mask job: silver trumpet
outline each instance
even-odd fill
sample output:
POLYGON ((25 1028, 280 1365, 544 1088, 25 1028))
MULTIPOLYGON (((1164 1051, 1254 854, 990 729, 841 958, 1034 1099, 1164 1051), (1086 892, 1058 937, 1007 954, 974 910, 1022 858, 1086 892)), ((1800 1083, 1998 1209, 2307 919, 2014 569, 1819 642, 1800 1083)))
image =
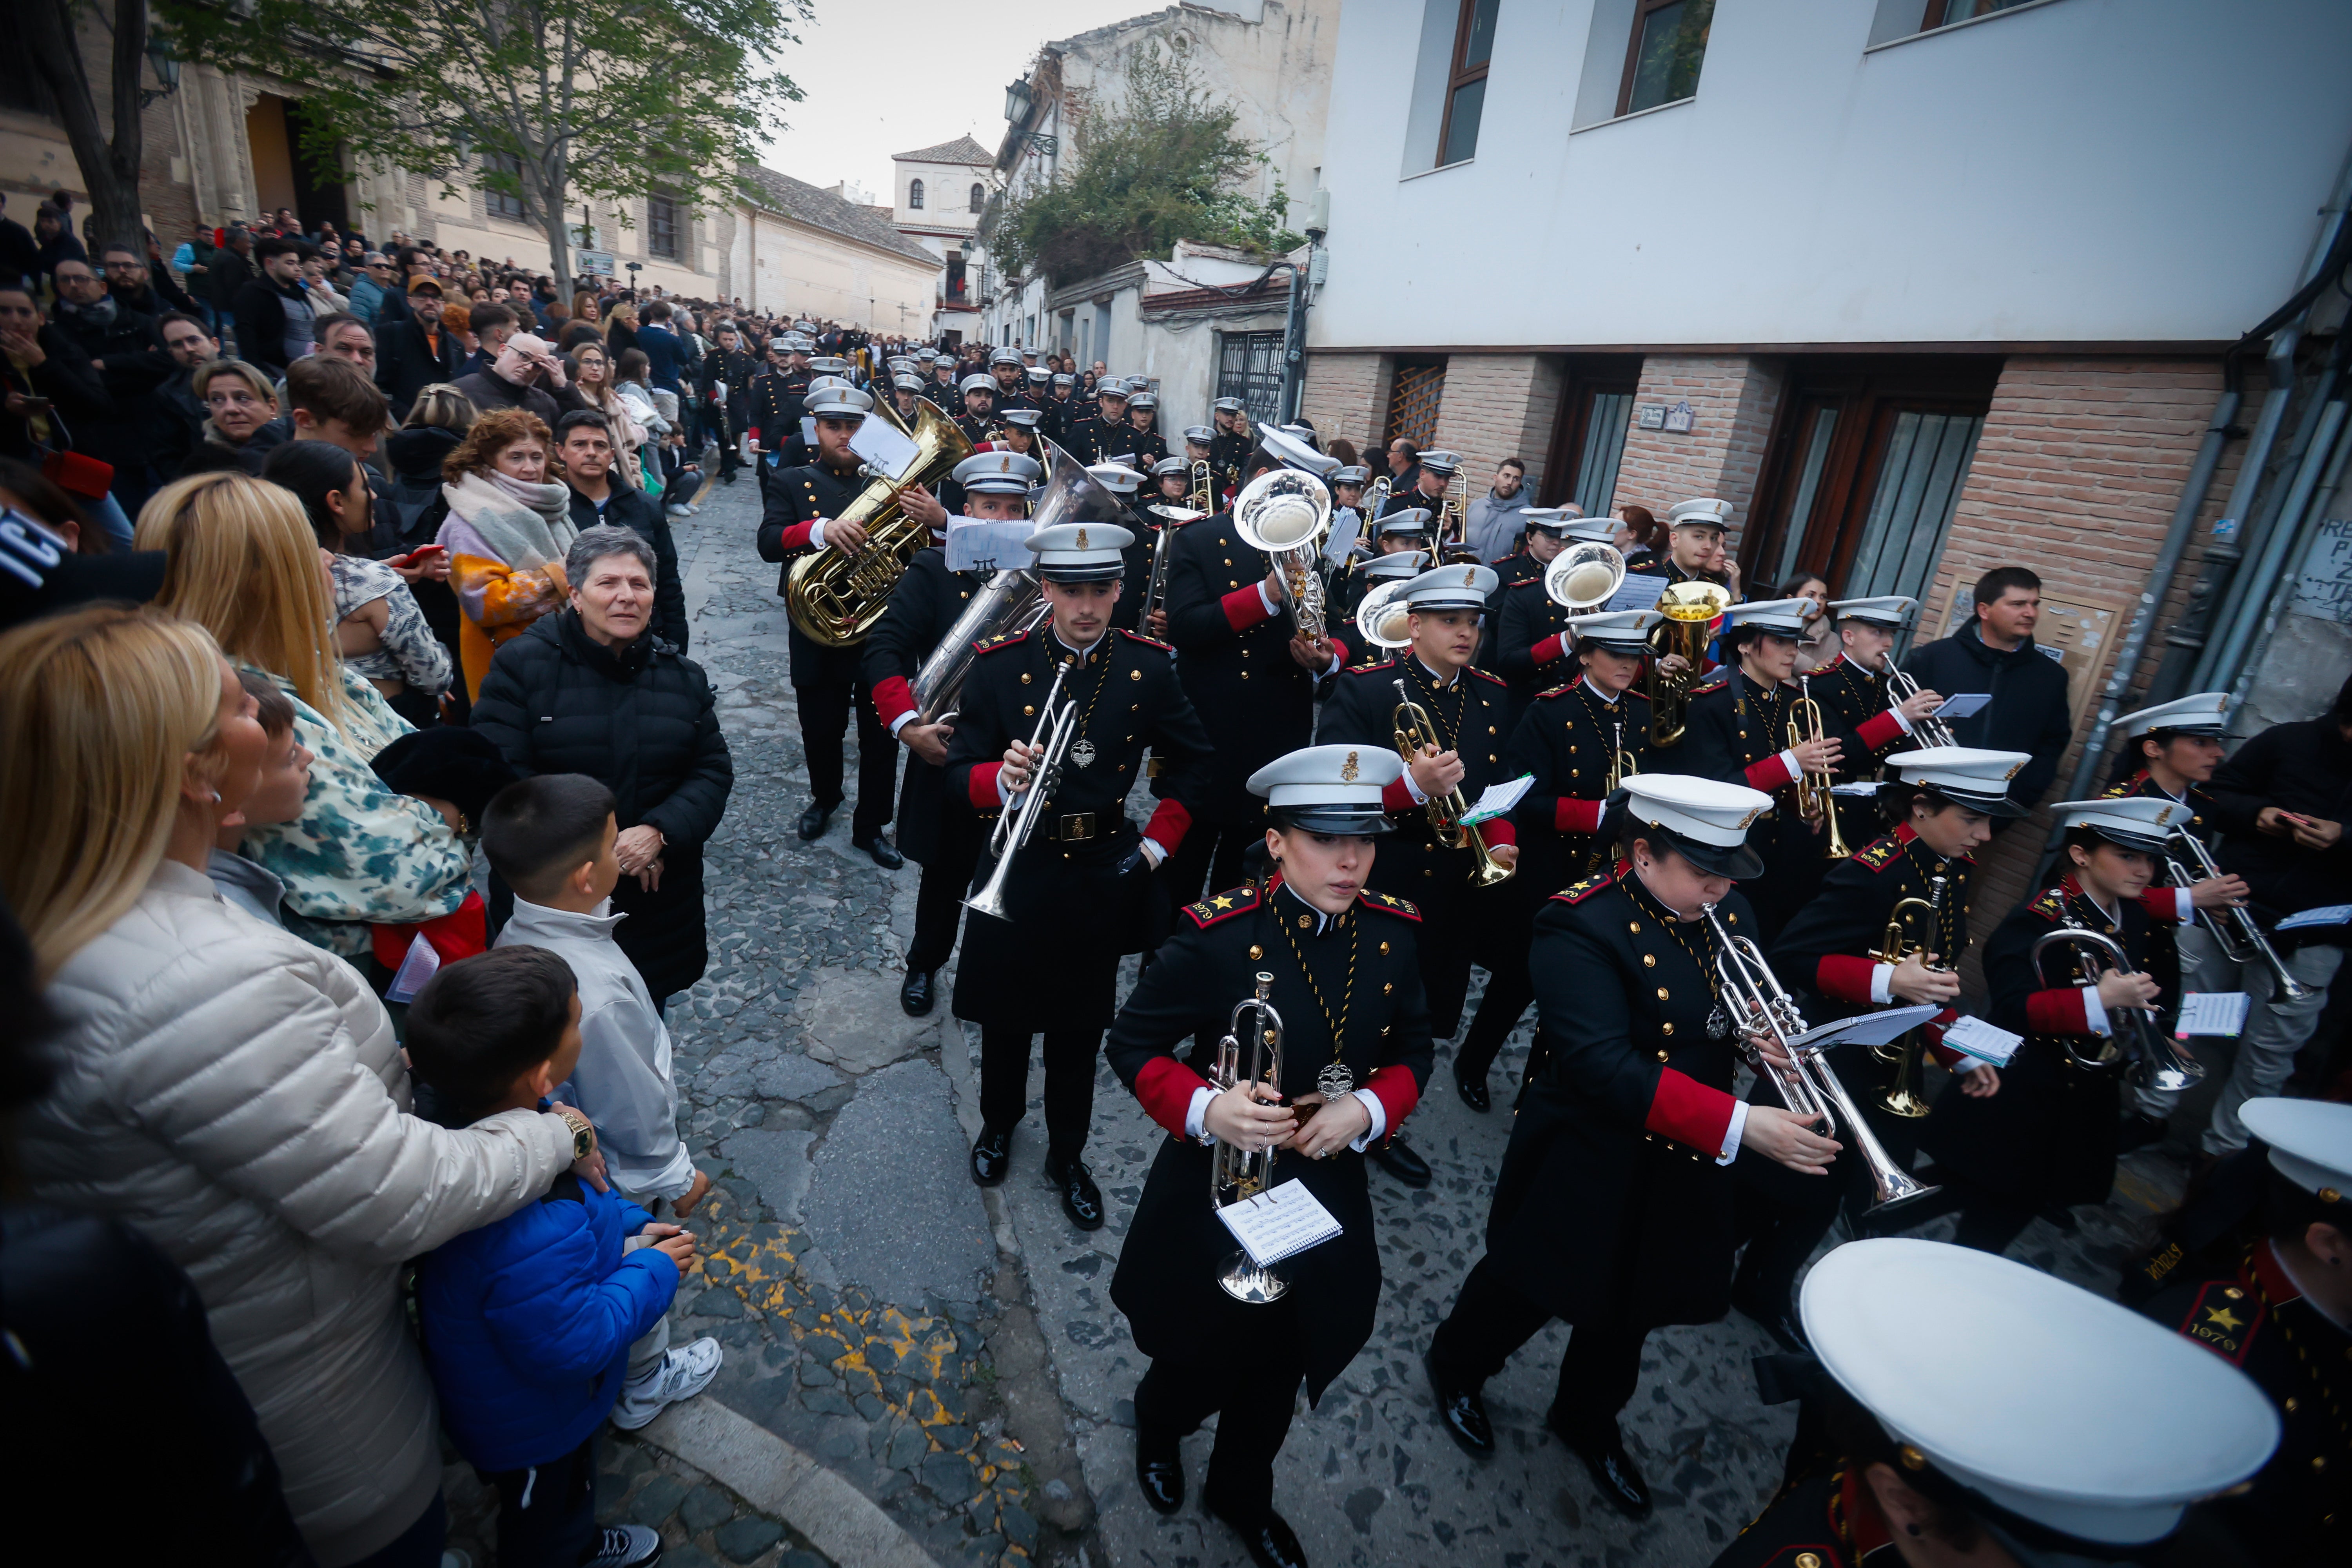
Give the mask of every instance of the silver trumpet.
MULTIPOLYGON (((2113 1030, 2094 1054, 2086 1056, 2068 1042, 2063 1046, 2072 1065, 2087 1069, 2104 1069, 2124 1065, 2146 1087, 2167 1091, 2182 1089, 2204 1078, 2205 1068, 2161 1030, 2151 1010, 2137 1007, 2107 1006, 2113 1030)), ((2074 965, 2080 978, 2058 984, 2095 984, 2108 972, 2130 973, 2136 970, 2124 948, 2115 939, 2074 922, 2038 937, 2029 952, 2038 987, 2054 988, 2043 971, 2043 954, 2054 946, 2077 949, 2074 965)))
MULTIPOLYGON (((1267 1083, 1280 1092, 1284 1021, 1269 999, 1274 976, 1261 972, 1255 975, 1254 994, 1233 1007, 1227 1033, 1220 1039, 1207 1079, 1219 1093, 1243 1083, 1267 1083), (1249 1045, 1246 1072, 1243 1069, 1241 1042, 1246 1027, 1249 1045)), ((1255 1196, 1272 1184, 1276 1151, 1271 1147, 1253 1152, 1221 1139, 1213 1151, 1211 1194, 1213 1207, 1221 1208, 1255 1196)), ((1219 1273, 1218 1284, 1229 1296, 1249 1304, 1266 1304, 1282 1298, 1290 1284, 1272 1268, 1259 1267, 1245 1249, 1237 1247, 1219 1273)))
POLYGON ((1716 940, 1717 984, 1727 1006, 1745 1010, 1747 1020, 1732 1019, 1750 1063, 1771 1081, 1785 1108, 1801 1119, 1821 1121, 1824 1136, 1843 1137, 1853 1143, 1869 1173, 1874 1197, 1868 1212, 1874 1214, 1932 1194, 1939 1188, 1917 1181, 1895 1163, 1874 1135, 1861 1111, 1818 1047, 1793 1045, 1810 1027, 1751 938, 1730 936, 1709 903, 1701 909, 1716 940), (1770 1040, 1789 1058, 1789 1067, 1781 1068, 1759 1048, 1758 1040, 1770 1040))
POLYGON ((1076 702, 1060 697, 1061 688, 1075 660, 1062 660, 1040 710, 1038 727, 1028 744, 1041 752, 1033 763, 1026 787, 1006 803, 989 842, 989 854, 996 863, 982 889, 962 902, 977 913, 1009 921, 1003 896, 1004 884, 1015 852, 1029 840, 1045 804, 1058 784, 1064 761, 1080 726, 1076 702))
MULTIPOLYGON (((1912 729, 1913 737, 1922 748, 1950 747, 1958 744, 1949 725, 1931 713, 1913 722, 1912 729)), ((1890 705, 1898 707, 1920 691, 1918 683, 1896 666, 1890 651, 1886 656, 1883 673, 1890 705)))
MULTIPOLYGON (((2224 956, 2235 963, 2262 963, 2271 971, 2280 1001, 2293 1003, 2306 1000, 2311 992, 2290 973, 2274 948, 2245 907, 2229 908, 2227 924, 2217 910, 2199 910, 2197 916, 2215 940, 2224 956)), ((2197 868, 2193 877, 2177 861, 2168 857, 2167 865, 2173 885, 2187 889, 2193 881, 2217 878, 2224 874, 2203 843, 2183 828, 2173 835, 2175 842, 2184 847, 2197 868)))

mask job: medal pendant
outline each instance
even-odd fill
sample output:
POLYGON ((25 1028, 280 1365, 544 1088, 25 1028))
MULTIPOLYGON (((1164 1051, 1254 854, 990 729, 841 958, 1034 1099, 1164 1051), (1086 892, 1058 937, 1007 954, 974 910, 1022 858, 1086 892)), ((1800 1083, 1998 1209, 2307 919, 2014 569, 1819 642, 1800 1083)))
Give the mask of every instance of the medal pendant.
POLYGON ((1317 1089, 1328 1100, 1335 1100, 1353 1094, 1355 1087, 1352 1074, 1343 1063, 1336 1061, 1325 1065, 1318 1074, 1317 1089))
POLYGON ((1728 1016, 1721 1005, 1717 1005, 1711 1010, 1705 1026, 1707 1037, 1710 1040, 1721 1041, 1729 1037, 1732 1031, 1728 1016))
POLYGON ((1097 756, 1097 751, 1089 740, 1081 737, 1072 745, 1067 753, 1068 760, 1073 766, 1083 769, 1090 765, 1097 756))

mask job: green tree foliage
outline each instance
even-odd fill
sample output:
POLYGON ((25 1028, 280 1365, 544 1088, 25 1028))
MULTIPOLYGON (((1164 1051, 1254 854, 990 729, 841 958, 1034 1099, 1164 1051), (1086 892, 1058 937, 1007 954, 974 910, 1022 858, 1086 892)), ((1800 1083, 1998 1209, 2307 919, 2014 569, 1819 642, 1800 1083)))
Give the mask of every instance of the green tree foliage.
POLYGON ((1236 132, 1237 111, 1210 100, 1190 66, 1153 46, 1131 58, 1122 99, 1113 110, 1087 118, 1075 138, 1075 169, 1006 207, 989 244, 1009 275, 1038 268, 1056 283, 1098 274, 1143 256, 1165 257, 1180 238, 1276 255, 1305 243, 1285 226, 1288 197, 1279 181, 1272 196, 1261 201, 1246 195, 1243 186, 1265 161, 1261 148, 1236 132))
POLYGON ((727 200, 760 132, 776 128, 783 107, 803 94, 766 60, 810 14, 810 0, 247 0, 234 6, 209 0, 157 0, 185 58, 263 72, 299 84, 309 116, 303 153, 320 166, 394 165, 440 180, 444 195, 472 188, 519 196, 548 237, 554 272, 564 277, 583 204, 615 211, 631 198, 659 193, 690 203, 727 200))

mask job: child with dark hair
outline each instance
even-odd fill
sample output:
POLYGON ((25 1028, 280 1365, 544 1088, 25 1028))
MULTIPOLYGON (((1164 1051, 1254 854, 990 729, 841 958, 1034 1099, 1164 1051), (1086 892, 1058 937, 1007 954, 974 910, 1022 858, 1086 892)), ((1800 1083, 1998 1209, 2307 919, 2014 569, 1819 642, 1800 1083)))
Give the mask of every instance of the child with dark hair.
MULTIPOLYGON (((695 1241, 677 1226, 661 1224, 613 1192, 566 1171, 541 1201, 446 1243, 423 1259, 418 1277, 419 1321, 446 1430, 462 1454, 492 1482, 499 1496, 499 1559, 509 1565, 635 1567, 660 1556, 658 1533, 641 1526, 596 1526, 594 1435, 620 1395, 632 1343, 662 1326, 695 1241)), ((416 1076, 438 1092, 461 1125, 512 1109, 545 1108, 581 1055, 580 999, 564 959, 541 949, 514 946, 443 966, 409 1007, 407 1047, 416 1076)), ((584 1117, 572 1111, 583 1157, 594 1151, 594 1136, 584 1117)))
MULTIPOLYGON (((678 1105, 670 1038, 645 983, 612 934, 625 916, 612 913, 608 899, 620 878, 614 796, 604 784, 583 773, 555 773, 529 777, 505 788, 491 801, 482 821, 483 848, 492 867, 516 893, 514 911, 497 940, 498 951, 536 949, 560 955, 578 982, 580 1058, 562 1083, 560 1096, 593 1121, 615 1187, 652 1213, 667 1198, 678 1216, 689 1213, 710 1186, 677 1135, 678 1105)), ((716 1340, 706 1337, 672 1350, 665 1324, 635 1346, 614 1421, 625 1430, 645 1426, 667 1404, 697 1394, 716 1374, 723 1354, 716 1340)))

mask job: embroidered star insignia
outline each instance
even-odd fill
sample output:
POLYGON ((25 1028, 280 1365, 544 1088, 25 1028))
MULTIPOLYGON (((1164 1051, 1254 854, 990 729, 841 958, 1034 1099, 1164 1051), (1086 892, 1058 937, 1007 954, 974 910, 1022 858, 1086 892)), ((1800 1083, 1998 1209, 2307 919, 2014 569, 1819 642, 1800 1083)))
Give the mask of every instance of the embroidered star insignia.
POLYGON ((1212 904, 1218 909, 1230 909, 1233 905, 1233 901, 1229 897, 1221 895, 1211 900, 1212 904))
POLYGON ((2242 1321, 2226 1308, 2209 1309, 2208 1321, 2228 1331, 2234 1331, 2242 1327, 2242 1321))

